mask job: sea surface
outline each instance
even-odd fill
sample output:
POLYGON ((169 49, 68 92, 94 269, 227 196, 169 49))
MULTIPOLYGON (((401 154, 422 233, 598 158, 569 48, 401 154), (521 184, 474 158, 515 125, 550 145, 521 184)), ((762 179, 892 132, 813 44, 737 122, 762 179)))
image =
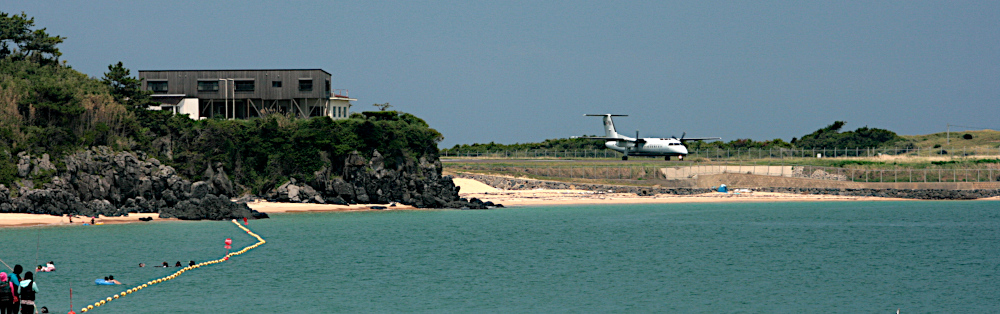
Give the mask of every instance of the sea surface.
MULTIPOLYGON (((276 214, 267 220, 251 221, 248 227, 267 240, 267 244, 223 263, 203 267, 104 305, 90 313, 253 313, 414 312, 615 312, 749 313, 772 312, 901 313, 995 313, 1000 311, 1000 203, 993 201, 815 202, 522 207, 483 211, 446 210, 276 214)), ((224 239, 233 238, 235 251, 255 241, 230 222, 155 222, 117 225, 10 228, 0 229, 0 259, 13 266, 16 262, 29 268, 53 260, 58 271, 36 275, 40 291, 37 303, 58 314, 70 311, 70 288, 74 310, 178 269, 150 267, 163 263, 213 260, 225 254, 224 239), (93 281, 112 274, 126 286, 96 286, 93 281)))

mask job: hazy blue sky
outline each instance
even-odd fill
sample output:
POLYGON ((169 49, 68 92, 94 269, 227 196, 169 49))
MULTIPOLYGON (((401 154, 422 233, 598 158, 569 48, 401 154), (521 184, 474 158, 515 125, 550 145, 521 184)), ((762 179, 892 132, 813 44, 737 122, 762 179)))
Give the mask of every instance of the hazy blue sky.
POLYGON ((863 126, 886 128, 902 134, 921 134, 944 131, 946 123, 1000 129, 1000 1, 785 1, 681 1, 434 1, 296 1, 238 2, 216 1, 1 1, 0 11, 25 12, 53 34, 69 37, 61 47, 66 61, 84 73, 100 78, 110 64, 122 60, 129 69, 195 69, 322 68, 333 74, 333 88, 349 89, 357 111, 374 109, 371 104, 389 102, 396 109, 421 116, 446 137, 440 146, 477 142, 528 142, 602 132, 599 119, 581 116, 586 113, 614 113, 631 115, 616 121, 620 133, 664 136, 679 135, 764 139, 798 137, 838 120, 848 121, 847 130, 863 126))

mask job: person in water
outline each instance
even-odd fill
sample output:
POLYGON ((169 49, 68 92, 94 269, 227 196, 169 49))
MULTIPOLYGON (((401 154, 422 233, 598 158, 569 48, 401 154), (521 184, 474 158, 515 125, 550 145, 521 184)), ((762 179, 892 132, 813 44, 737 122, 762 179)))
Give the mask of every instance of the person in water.
POLYGON ((160 267, 170 267, 168 263, 164 261, 162 264, 162 266, 157 266, 160 267))
POLYGON ((115 280, 113 275, 109 275, 105 280, 109 282, 111 282, 117 285, 121 285, 122 283, 116 280, 115 280))
POLYGON ((23 281, 22 279, 19 286, 19 293, 21 312, 23 314, 32 314, 35 309, 35 296, 38 291, 37 284, 33 280, 33 272, 25 272, 23 281))
POLYGON ((36 273, 39 272, 48 272, 55 271, 56 269, 53 261, 49 261, 46 265, 47 266, 42 267, 40 264, 36 269, 36 273))
POLYGON ((189 266, 194 266, 196 265, 195 261, 191 260, 189 263, 189 266))
POLYGON ((7 273, 3 272, 0 272, 0 314, 16 314, 14 305, 19 301, 16 292, 17 292, 16 285, 8 279, 7 273))
POLYGON ((182 265, 180 261, 177 261, 175 265, 173 266, 176 267, 182 267, 182 265))

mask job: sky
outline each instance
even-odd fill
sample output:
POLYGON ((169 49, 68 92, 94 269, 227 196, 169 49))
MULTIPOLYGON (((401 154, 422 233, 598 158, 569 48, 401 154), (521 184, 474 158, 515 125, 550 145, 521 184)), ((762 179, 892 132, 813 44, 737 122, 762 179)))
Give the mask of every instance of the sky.
POLYGON ((398 1, 0 1, 0 12, 25 13, 51 34, 68 37, 59 47, 70 66, 93 77, 102 77, 108 65, 120 61, 136 75, 138 70, 321 68, 331 73, 333 89, 347 89, 355 101, 352 111, 378 110, 371 104, 390 102, 392 109, 416 114, 445 136, 439 147, 476 143, 524 143, 581 135, 603 135, 601 120, 584 114, 629 114, 614 121, 619 133, 658 136, 722 137, 726 141, 742 138, 791 140, 839 120, 846 121, 845 131, 865 126, 889 129, 903 135, 943 132, 949 123, 953 132, 967 127, 1000 129, 1000 1, 398 1))

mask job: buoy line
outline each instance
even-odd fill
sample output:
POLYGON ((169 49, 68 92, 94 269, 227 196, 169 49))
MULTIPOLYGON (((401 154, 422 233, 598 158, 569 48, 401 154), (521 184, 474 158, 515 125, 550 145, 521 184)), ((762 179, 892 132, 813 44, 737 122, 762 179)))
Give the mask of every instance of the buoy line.
POLYGON ((150 281, 144 284, 126 290, 107 298, 94 303, 93 305, 89 305, 81 309, 81 313, 85 313, 112 301, 138 291, 144 288, 173 279, 187 271, 195 269, 200 267, 227 261, 230 257, 240 255, 248 251, 266 243, 266 241, 258 235, 254 233, 247 228, 241 225, 235 219, 231 221, 238 227, 243 230, 248 234, 256 238, 258 242, 244 248, 239 251, 229 253, 220 259, 208 261, 185 267, 170 275, 150 281))

